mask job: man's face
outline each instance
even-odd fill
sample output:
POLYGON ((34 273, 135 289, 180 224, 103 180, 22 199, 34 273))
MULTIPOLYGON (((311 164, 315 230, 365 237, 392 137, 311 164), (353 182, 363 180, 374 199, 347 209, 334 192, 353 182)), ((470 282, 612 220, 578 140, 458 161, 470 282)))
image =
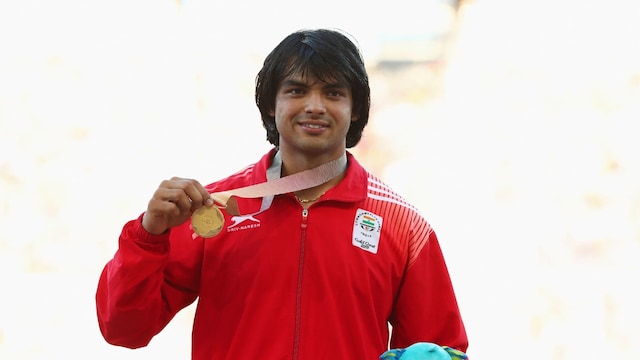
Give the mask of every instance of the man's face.
POLYGON ((346 147, 346 135, 352 121, 356 120, 352 113, 352 95, 349 86, 344 83, 330 81, 322 82, 310 76, 305 77, 300 74, 293 74, 282 81, 278 89, 275 101, 275 108, 270 114, 275 117, 275 123, 280 135, 279 144, 281 151, 288 151, 316 156, 321 154, 330 157, 338 157, 343 153, 346 147))

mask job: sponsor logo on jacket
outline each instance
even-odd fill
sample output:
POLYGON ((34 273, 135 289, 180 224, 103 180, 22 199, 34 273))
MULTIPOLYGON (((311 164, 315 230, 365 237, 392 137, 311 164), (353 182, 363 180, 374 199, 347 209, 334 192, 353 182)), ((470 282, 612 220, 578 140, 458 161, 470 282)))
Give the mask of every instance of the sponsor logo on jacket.
POLYGON ((243 230, 251 229, 260 227, 260 220, 256 219, 252 213, 248 215, 244 215, 236 216, 231 217, 231 224, 227 228, 227 232, 233 232, 243 230))

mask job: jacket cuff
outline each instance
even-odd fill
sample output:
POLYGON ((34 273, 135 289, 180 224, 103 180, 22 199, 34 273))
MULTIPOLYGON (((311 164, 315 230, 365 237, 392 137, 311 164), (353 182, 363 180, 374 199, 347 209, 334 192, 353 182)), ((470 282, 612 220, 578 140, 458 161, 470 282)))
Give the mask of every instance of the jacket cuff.
POLYGON ((161 234, 151 234, 143 227, 142 222, 144 214, 143 212, 138 218, 131 223, 131 229, 133 236, 135 242, 140 246, 148 250, 156 251, 160 252, 164 251, 168 251, 169 243, 170 229, 161 234))

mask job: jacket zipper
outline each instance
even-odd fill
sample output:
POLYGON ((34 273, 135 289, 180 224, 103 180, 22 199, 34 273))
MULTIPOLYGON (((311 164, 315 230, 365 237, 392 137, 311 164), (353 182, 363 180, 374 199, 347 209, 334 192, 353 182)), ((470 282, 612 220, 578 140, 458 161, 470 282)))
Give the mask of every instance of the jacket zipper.
POLYGON ((299 341, 300 339, 301 306, 303 270, 304 262, 305 245, 308 211, 308 209, 302 209, 302 216, 301 227, 302 231, 301 234, 298 272, 296 296, 295 330, 294 339, 293 360, 298 360, 299 341))

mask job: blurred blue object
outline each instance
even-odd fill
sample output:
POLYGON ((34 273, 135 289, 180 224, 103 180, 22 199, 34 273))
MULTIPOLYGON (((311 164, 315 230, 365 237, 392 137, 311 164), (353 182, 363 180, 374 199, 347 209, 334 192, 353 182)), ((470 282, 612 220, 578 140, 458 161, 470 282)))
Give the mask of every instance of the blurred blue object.
POLYGON ((418 342, 406 348, 388 350, 380 356, 380 360, 391 360, 395 359, 400 360, 464 360, 468 359, 467 355, 463 352, 449 347, 442 347, 432 343, 424 342, 418 342))

